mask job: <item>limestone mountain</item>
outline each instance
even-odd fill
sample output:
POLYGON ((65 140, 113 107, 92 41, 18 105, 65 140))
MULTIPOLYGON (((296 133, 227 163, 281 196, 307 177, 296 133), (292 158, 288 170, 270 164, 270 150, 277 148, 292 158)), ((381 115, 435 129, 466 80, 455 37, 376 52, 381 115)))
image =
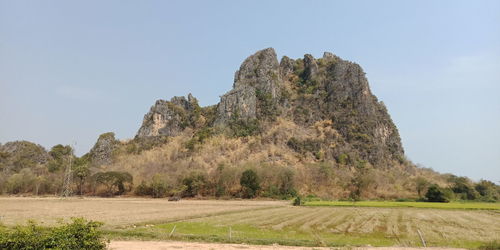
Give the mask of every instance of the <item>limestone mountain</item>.
POLYGON ((233 89, 222 96, 216 107, 201 108, 195 98, 190 93, 187 99, 183 97, 174 97, 170 101, 158 100, 145 117, 142 125, 135 138, 162 136, 176 136, 187 128, 196 129, 207 127, 220 130, 244 130, 243 135, 255 134, 279 118, 291 121, 301 128, 311 126, 318 122, 329 121, 328 128, 335 132, 324 140, 315 139, 304 141, 292 136, 288 141, 289 146, 298 151, 311 151, 328 160, 343 158, 350 159, 353 163, 357 160, 364 160, 376 165, 387 165, 393 160, 403 160, 404 153, 398 131, 384 105, 372 94, 364 72, 358 64, 344 60, 326 51, 322 58, 316 59, 308 54, 296 60, 284 56, 280 63, 273 48, 269 48, 257 52, 245 60, 235 74, 233 89))
POLYGON ((169 100, 157 100, 144 117, 142 124, 134 138, 129 140, 118 140, 112 132, 101 134, 92 149, 82 157, 75 157, 70 146, 56 145, 48 152, 40 146, 27 142, 11 142, 0 146, 0 193, 61 193, 65 168, 72 166, 76 182, 74 188, 79 193, 97 195, 110 195, 133 191, 136 195, 151 195, 151 188, 161 186, 167 195, 245 197, 240 181, 243 172, 253 170, 259 178, 261 190, 256 195, 275 198, 309 194, 331 199, 360 197, 367 198, 417 198, 422 192, 420 179, 446 186, 448 176, 439 174, 431 170, 417 167, 405 158, 399 134, 385 106, 372 93, 364 72, 358 64, 340 58, 326 51, 320 59, 307 54, 302 58, 294 59, 284 56, 279 61, 273 48, 266 48, 246 58, 234 75, 233 89, 221 96, 217 105, 201 107, 197 99, 190 94, 186 97, 173 97, 169 100))
POLYGON ((31 142, 25 141, 15 141, 11 142, 8 142, 3 145, 0 145, 0 170, 7 171, 18 171, 23 168, 28 167, 33 167, 47 163, 51 158, 47 151, 41 146, 31 142))

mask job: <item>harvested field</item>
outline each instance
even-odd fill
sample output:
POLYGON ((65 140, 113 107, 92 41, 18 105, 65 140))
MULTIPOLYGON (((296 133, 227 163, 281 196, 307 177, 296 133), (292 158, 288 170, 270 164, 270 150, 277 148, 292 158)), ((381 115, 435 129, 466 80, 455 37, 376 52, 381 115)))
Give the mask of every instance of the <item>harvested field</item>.
POLYGON ((58 218, 81 217, 104 222, 107 237, 116 240, 168 240, 240 243, 263 245, 273 244, 303 246, 390 246, 419 247, 423 245, 417 231, 421 232, 428 246, 473 248, 495 240, 500 240, 500 210, 475 210, 453 209, 365 207, 320 206, 316 207, 295 207, 284 201, 241 201, 183 200, 179 202, 169 202, 164 199, 115 198, 111 199, 97 198, 73 199, 45 198, 0 198, 0 214, 2 223, 11 226, 31 218, 48 225, 55 223, 58 218))
POLYGON ((100 221, 105 223, 105 228, 114 228, 128 225, 167 222, 181 220, 195 217, 212 215, 222 213, 253 210, 278 206, 284 206, 288 203, 277 201, 228 201, 206 200, 183 200, 176 202, 169 202, 165 199, 116 198, 73 198, 63 199, 55 197, 45 198, 2 197, 0 200, 0 222, 8 226, 26 222, 29 218, 46 225, 53 225, 60 219, 67 219, 73 217, 83 217, 87 219, 100 221))

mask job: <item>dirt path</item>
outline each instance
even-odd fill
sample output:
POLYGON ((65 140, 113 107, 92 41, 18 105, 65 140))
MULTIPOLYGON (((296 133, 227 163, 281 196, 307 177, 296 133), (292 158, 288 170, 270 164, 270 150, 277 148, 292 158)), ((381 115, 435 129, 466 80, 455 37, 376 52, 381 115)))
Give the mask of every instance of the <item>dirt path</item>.
MULTIPOLYGON (((291 246, 269 245, 257 245, 235 244, 209 243, 188 242, 172 241, 112 241, 109 245, 109 250, 154 250, 177 249, 197 250, 204 249, 243 250, 256 250, 260 249, 271 250, 285 250, 320 249, 331 249, 333 248, 321 247, 297 247, 291 246)), ((421 250, 425 248, 392 247, 362 247, 358 248, 344 248, 347 249, 372 250, 394 250, 398 249, 411 250, 421 250)), ((424 249, 437 250, 457 250, 460 248, 426 248, 424 249)))

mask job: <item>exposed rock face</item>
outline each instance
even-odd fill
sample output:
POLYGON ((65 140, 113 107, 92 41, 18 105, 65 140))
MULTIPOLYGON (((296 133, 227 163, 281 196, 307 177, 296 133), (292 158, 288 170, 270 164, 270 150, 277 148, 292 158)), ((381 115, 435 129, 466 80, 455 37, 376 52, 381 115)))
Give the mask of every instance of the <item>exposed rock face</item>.
POLYGON ((186 127, 194 125, 192 119, 193 114, 198 108, 199 110, 198 101, 190 93, 187 99, 184 97, 173 97, 170 101, 160 100, 156 101, 155 105, 153 105, 148 113, 144 117, 143 123, 136 136, 136 137, 141 138, 155 136, 173 136, 177 135, 185 129, 186 127))
MULTIPOLYGON (((279 63, 274 49, 269 48, 257 52, 246 59, 236 72, 232 90, 222 96, 211 121, 203 126, 230 127, 234 121, 251 121, 252 127, 258 123, 271 122, 279 116, 292 121, 301 126, 308 127, 318 122, 329 121, 324 123, 339 133, 336 144, 341 145, 334 148, 324 145, 315 146, 335 158, 346 152, 353 153, 351 158, 370 162, 376 165, 382 165, 388 160, 401 159, 404 153, 398 132, 385 107, 371 92, 365 74, 359 65, 342 59, 329 52, 325 52, 322 58, 316 59, 307 53, 303 59, 294 60, 284 56, 279 63)), ((159 100, 145 116, 143 124, 136 137, 167 136, 176 136, 187 127, 196 128, 196 110, 200 109, 195 99, 190 94, 187 100, 183 97, 175 97, 170 101, 159 100)), ((292 142, 291 145, 297 147, 301 142, 292 142)))
POLYGON ((289 82, 300 93, 305 91, 292 100, 292 117, 298 124, 310 125, 319 120, 332 119, 333 127, 338 130, 348 144, 356 149, 362 158, 376 164, 384 159, 393 158, 399 159, 404 153, 400 140, 399 134, 385 107, 371 92, 364 72, 358 64, 343 60, 329 52, 325 52, 323 58, 318 60, 309 55, 305 55, 303 59, 295 60, 295 68, 299 68, 299 72, 291 72, 289 68, 292 63, 289 59, 282 60, 282 71, 287 72, 284 79, 296 79, 289 82))
POLYGON ((109 132, 100 135, 97 141, 93 147, 89 152, 90 161, 93 165, 97 166, 111 164, 113 160, 113 153, 115 149, 119 146, 120 142, 115 139, 115 133, 109 132))
POLYGON ((269 48, 257 52, 245 60, 235 74, 233 89, 221 97, 217 110, 217 114, 215 122, 216 125, 226 125, 232 118, 249 120, 258 118, 261 115, 258 109, 258 103, 261 96, 269 96, 272 100, 276 100, 280 95, 280 85, 281 79, 277 57, 274 49, 269 48))
POLYGON ((40 145, 27 141, 15 141, 13 142, 8 142, 0 146, 0 169, 7 169, 17 171, 23 168, 29 167, 33 167, 39 164, 43 164, 47 163, 50 158, 50 156, 46 150, 40 145))

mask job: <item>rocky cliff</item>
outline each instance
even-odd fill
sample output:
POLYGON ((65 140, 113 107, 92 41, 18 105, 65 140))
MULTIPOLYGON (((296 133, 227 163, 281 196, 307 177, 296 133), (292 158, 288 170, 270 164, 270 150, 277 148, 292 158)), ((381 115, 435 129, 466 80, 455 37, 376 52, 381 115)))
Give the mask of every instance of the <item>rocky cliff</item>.
POLYGON ((31 142, 25 141, 14 141, 12 142, 8 142, 3 145, 0 145, 0 170, 11 170, 15 172, 23 168, 28 168, 47 163, 51 158, 47 151, 41 146, 31 142))
POLYGON ((177 135, 187 127, 195 127, 199 117, 200 108, 197 99, 190 94, 189 94, 187 99, 184 97, 173 97, 170 101, 160 100, 156 101, 155 105, 153 105, 148 113, 144 117, 142 125, 137 133, 136 137, 140 138, 158 136, 173 136, 177 135))
MULTIPOLYGON (((304 58, 292 59, 285 56, 279 62, 274 49, 268 48, 257 52, 246 59, 236 72, 232 90, 222 96, 213 113, 206 112, 207 108, 200 108, 196 99, 190 95, 187 97, 173 97, 170 101, 158 100, 145 116, 143 123, 135 138, 162 136, 176 136, 188 127, 195 129, 205 127, 234 129, 233 123, 239 123, 239 128, 251 125, 260 129, 269 128, 278 117, 292 121, 302 127, 311 126, 318 122, 327 121, 328 126, 339 135, 326 140, 315 142, 314 150, 321 150, 328 158, 337 159, 343 155, 353 159, 368 161, 375 165, 382 165, 392 160, 401 160, 404 154, 398 131, 391 119, 385 106, 372 94, 364 72, 358 64, 344 60, 326 51, 322 58, 315 58, 307 53, 304 58)), ((290 147, 295 147, 302 142, 295 140, 290 147)))

